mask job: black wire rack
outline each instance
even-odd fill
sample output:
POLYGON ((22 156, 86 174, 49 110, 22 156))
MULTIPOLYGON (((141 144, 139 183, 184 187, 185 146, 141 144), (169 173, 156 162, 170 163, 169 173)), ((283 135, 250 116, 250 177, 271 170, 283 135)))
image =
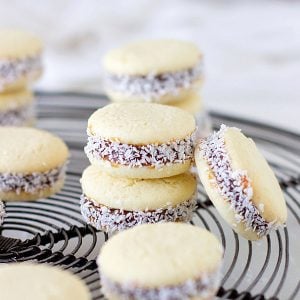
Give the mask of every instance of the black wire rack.
MULTIPOLYGON (((79 181, 83 169, 89 164, 83 152, 83 148, 86 141, 86 121, 93 111, 107 103, 106 98, 102 95, 71 93, 52 93, 38 92, 38 127, 54 132, 63 138, 71 149, 71 156, 65 185, 61 192, 49 198, 33 202, 6 202, 7 216, 3 225, 0 229, 0 263, 19 262, 31 260, 60 266, 73 272, 79 276, 88 284, 94 299, 105 299, 101 293, 99 277, 95 260, 101 246, 108 238, 108 235, 85 224, 80 215, 79 200, 81 189, 79 181)), ((300 213, 300 136, 294 133, 262 124, 216 113, 211 113, 212 125, 217 128, 222 123, 241 128, 245 133, 253 138, 269 161, 277 176, 284 192, 288 208, 288 219, 287 226, 272 233, 258 242, 250 242, 238 236, 222 220, 212 205, 201 186, 199 186, 198 208, 193 219, 192 223, 207 229, 214 233, 221 241, 225 249, 221 286, 218 292, 218 299, 270 300, 280 299, 284 300, 299 299, 300 255, 299 231, 300 213)))

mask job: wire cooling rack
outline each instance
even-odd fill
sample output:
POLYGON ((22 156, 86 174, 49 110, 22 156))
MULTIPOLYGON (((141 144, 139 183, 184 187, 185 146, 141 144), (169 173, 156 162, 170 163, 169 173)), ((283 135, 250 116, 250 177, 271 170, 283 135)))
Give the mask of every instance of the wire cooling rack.
MULTIPOLYGON (((80 215, 79 198, 81 191, 79 181, 82 171, 88 164, 83 149, 86 139, 86 121, 93 111, 107 103, 106 98, 102 95, 70 93, 48 93, 38 92, 38 127, 54 132, 63 138, 71 148, 71 157, 65 185, 61 192, 52 197, 34 202, 6 202, 7 217, 0 231, 0 263, 33 260, 42 263, 50 263, 70 270, 82 278, 88 284, 94 299, 104 299, 100 291, 100 284, 95 259, 102 244, 108 239, 108 235, 84 223, 80 215)), ((240 128, 255 140, 275 171, 285 195, 288 207, 288 220, 287 225, 258 242, 247 241, 236 234, 225 224, 212 205, 201 186, 199 186, 198 208, 191 223, 205 228, 217 235, 225 249, 221 286, 218 292, 219 299, 261 300, 268 299, 300 299, 299 291, 300 263, 300 225, 300 136, 291 132, 254 122, 215 113, 211 113, 212 124, 216 128, 222 123, 240 128)))

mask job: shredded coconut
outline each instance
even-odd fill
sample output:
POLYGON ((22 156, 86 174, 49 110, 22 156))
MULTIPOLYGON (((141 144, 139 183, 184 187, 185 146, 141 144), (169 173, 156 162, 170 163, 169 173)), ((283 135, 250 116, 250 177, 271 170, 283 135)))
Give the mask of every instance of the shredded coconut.
POLYGON ((189 160, 193 160, 195 137, 195 133, 194 133, 184 139, 172 141, 164 144, 151 144, 139 146, 110 141, 110 140, 95 136, 89 135, 87 145, 85 148, 85 152, 90 159, 107 160, 114 164, 126 165, 130 167, 135 167, 154 166, 156 169, 170 164, 179 164, 184 163, 189 160))
POLYGON ((2 201, 0 201, 0 225, 3 223, 5 215, 6 215, 5 210, 5 209, 4 205, 2 201))
POLYGON ((0 92, 4 87, 4 86, 12 83, 24 76, 30 77, 36 72, 42 69, 41 54, 34 56, 30 56, 20 59, 5 59, 0 60, 0 92))
POLYGON ((109 279, 101 273, 101 267, 100 270, 101 281, 103 288, 104 292, 107 292, 108 294, 119 295, 121 299, 128 300, 136 299, 143 300, 187 300, 192 299, 199 297, 203 298, 212 297, 215 293, 218 287, 220 280, 220 274, 219 267, 216 272, 209 274, 203 274, 196 279, 191 279, 184 282, 184 283, 172 286, 164 286, 157 288, 148 288, 140 287, 133 283, 121 284, 115 282, 109 279))
POLYGON ((56 182, 63 178, 65 173, 66 165, 61 166, 46 172, 41 172, 25 173, 27 174, 21 173, 0 173, 0 192, 8 192, 12 191, 18 194, 22 192, 33 194, 41 190, 52 187, 56 182))
POLYGON ((205 140, 202 140, 199 146, 203 157, 205 158, 211 170, 213 171, 214 175, 212 182, 216 182, 220 193, 223 196, 229 201, 231 207, 235 213, 235 218, 237 223, 243 222, 245 224, 246 230, 251 230, 256 231, 259 236, 267 235, 271 230, 276 228, 279 226, 274 222, 268 222, 260 215, 259 211, 252 202, 253 190, 251 186, 251 180, 247 175, 247 171, 243 170, 239 170, 233 171, 231 167, 230 159, 225 148, 224 134, 227 129, 226 125, 222 125, 220 131, 214 133, 205 140))
POLYGON ((106 86, 111 90, 125 94, 129 96, 139 96, 145 100, 150 102, 154 102, 158 101, 160 97, 168 94, 177 95, 180 89, 187 89, 191 87, 193 83, 202 77, 203 73, 203 64, 201 60, 194 68, 192 68, 181 71, 159 74, 149 74, 146 76, 131 76, 111 74, 107 74, 106 79, 106 86))
POLYGON ((173 221, 188 222, 192 219, 193 212, 196 208, 197 201, 195 195, 190 199, 175 206, 168 206, 164 208, 160 208, 155 210, 141 211, 129 211, 127 210, 110 208, 104 205, 96 203, 85 195, 81 195, 81 212, 83 217, 86 222, 94 226, 96 229, 108 232, 113 232, 127 229, 134 226, 146 223, 171 222, 173 221))
POLYGON ((6 111, 0 111, 0 126, 21 126, 25 125, 34 118, 35 112, 34 106, 31 103, 30 105, 26 105, 15 109, 11 109, 6 111))

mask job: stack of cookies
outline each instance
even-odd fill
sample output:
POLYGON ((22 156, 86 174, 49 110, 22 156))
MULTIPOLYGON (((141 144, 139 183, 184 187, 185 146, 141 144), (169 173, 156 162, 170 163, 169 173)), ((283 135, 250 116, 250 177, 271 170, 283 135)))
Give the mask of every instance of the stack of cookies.
POLYGON ((189 170, 193 161, 194 151, 195 121, 192 115, 178 108, 154 103, 114 103, 98 110, 91 116, 88 122, 88 143, 84 150, 92 164, 84 172, 81 180, 83 192, 81 203, 82 215, 86 222, 103 231, 112 232, 126 229, 139 224, 172 221, 181 221, 186 222, 190 220, 196 204, 195 194, 196 190, 196 180, 189 170))
POLYGON ((34 98, 32 93, 28 88, 29 84, 39 78, 42 72, 41 54, 42 50, 42 44, 40 40, 28 32, 13 30, 0 30, 0 126, 25 126, 32 125, 35 119, 34 106, 34 98))
POLYGON ((203 57, 197 46, 189 42, 174 40, 150 40, 133 43, 111 51, 104 57, 103 64, 106 73, 105 84, 106 91, 110 99, 114 102, 152 102, 174 106, 181 108, 196 116, 197 122, 202 128, 203 118, 203 110, 202 103, 199 91, 203 81, 203 57))

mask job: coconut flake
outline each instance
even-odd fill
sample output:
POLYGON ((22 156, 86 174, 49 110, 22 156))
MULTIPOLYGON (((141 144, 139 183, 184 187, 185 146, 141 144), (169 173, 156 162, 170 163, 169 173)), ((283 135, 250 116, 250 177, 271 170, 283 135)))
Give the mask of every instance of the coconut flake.
POLYGON ((24 58, 14 59, 0 59, 0 91, 7 85, 13 83, 19 79, 23 77, 30 77, 37 72, 42 70, 42 64, 41 55, 40 54, 33 56, 28 56, 24 58))
POLYGON ((209 274, 203 274, 199 275, 197 279, 190 279, 182 283, 177 285, 173 285, 165 286, 154 288, 147 288, 138 286, 137 284, 128 282, 128 283, 121 284, 111 280, 105 276, 101 272, 101 265, 100 270, 101 281, 104 292, 109 294, 118 295, 120 299, 129 300, 135 299, 144 300, 188 300, 194 298, 203 298, 212 297, 215 293, 219 285, 220 279, 220 267, 218 267, 216 271, 209 274))
POLYGON ((181 89, 189 89, 193 83, 201 78, 203 74, 203 64, 201 60, 194 68, 192 68, 180 71, 160 74, 156 74, 152 73, 145 76, 137 76, 109 74, 106 75, 106 85, 108 89, 130 96, 139 96, 146 101, 151 102, 157 102, 163 96, 168 94, 177 95, 181 89))
POLYGON ((4 205, 2 201, 0 201, 0 225, 3 223, 5 215, 6 215, 5 210, 5 209, 4 205))
POLYGON ((0 173, 0 192, 10 192, 12 191, 19 195, 22 192, 33 194, 39 191, 47 188, 51 188, 55 183, 63 178, 65 173, 66 165, 44 172, 22 173, 0 173))
POLYGON ((175 206, 168 205, 167 207, 161 208, 155 210, 135 211, 131 211, 120 209, 110 208, 104 205, 97 203, 83 194, 81 197, 81 212, 84 219, 87 223, 93 225, 96 229, 108 232, 112 232, 124 230, 134 226, 146 223, 173 222, 177 221, 184 222, 189 222, 192 218, 193 212, 196 208, 197 203, 195 195, 190 199, 175 206))
POLYGON ((195 133, 194 133, 184 139, 172 141, 164 144, 151 144, 139 146, 117 142, 115 142, 96 136, 89 135, 87 144, 85 148, 85 152, 89 159, 106 160, 114 164, 119 164, 131 167, 138 167, 153 166, 156 168, 160 168, 166 165, 175 164, 181 164, 193 159, 195 139, 195 133))

